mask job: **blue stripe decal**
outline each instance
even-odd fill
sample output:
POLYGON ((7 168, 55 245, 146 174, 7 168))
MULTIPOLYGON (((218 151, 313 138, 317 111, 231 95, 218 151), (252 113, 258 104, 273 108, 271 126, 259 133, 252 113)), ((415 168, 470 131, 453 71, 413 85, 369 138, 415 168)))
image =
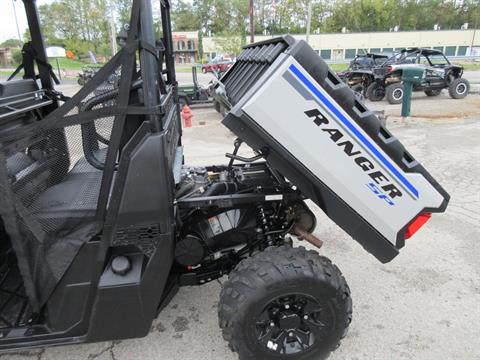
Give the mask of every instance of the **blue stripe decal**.
POLYGON ((402 183, 419 199, 419 192, 383 155, 378 150, 355 126, 336 108, 334 104, 321 93, 314 84, 308 80, 302 72, 292 63, 289 68, 296 77, 315 95, 337 118, 339 120, 350 130, 351 134, 358 138, 377 158, 380 162, 384 164, 397 179, 402 183))

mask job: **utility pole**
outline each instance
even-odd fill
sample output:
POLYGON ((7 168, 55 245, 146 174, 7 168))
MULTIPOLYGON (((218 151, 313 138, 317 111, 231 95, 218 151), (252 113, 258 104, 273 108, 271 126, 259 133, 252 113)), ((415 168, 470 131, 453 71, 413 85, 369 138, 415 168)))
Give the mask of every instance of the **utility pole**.
POLYGON ((117 52, 116 31, 114 15, 114 10, 113 1, 111 0, 108 3, 109 8, 110 12, 110 17, 109 21, 110 27, 110 38, 111 44, 112 58, 117 52))
POLYGON ((16 25, 17 32, 19 40, 22 41, 22 39, 19 27, 17 15, 16 11, 15 4, 14 0, 12 0, 12 3, 14 14, 16 25))
POLYGON ((311 26, 312 10, 312 0, 309 0, 308 3, 307 21, 306 38, 306 42, 309 43, 310 34, 311 30, 311 26))
POLYGON ((254 17, 254 9, 253 0, 250 0, 249 7, 249 14, 250 32, 250 43, 254 43, 255 39, 255 33, 254 35, 255 30, 254 17))

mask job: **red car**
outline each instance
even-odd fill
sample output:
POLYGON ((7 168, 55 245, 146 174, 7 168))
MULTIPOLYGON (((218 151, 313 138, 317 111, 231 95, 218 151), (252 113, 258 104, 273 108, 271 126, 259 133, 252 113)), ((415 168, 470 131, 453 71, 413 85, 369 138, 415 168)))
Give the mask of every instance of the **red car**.
POLYGON ((233 63, 234 62, 225 60, 223 61, 219 61, 211 62, 207 64, 203 64, 202 67, 202 73, 210 73, 208 72, 214 73, 218 73, 218 72, 222 73, 227 71, 233 64, 233 63))

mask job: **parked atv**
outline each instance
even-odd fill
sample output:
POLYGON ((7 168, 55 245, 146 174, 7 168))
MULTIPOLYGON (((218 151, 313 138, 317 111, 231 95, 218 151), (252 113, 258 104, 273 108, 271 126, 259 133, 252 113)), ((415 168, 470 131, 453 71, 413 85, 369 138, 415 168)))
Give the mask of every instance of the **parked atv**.
POLYGON ((180 105, 182 107, 185 105, 206 104, 214 102, 209 93, 209 88, 205 88, 200 85, 198 81, 197 71, 197 67, 192 67, 192 76, 193 84, 181 85, 178 86, 178 93, 180 105))
POLYGON ((358 55, 351 61, 347 70, 346 71, 338 72, 337 74, 352 90, 366 96, 366 90, 374 80, 373 68, 380 66, 390 58, 390 56, 386 54, 368 53, 363 55, 358 55))
POLYGON ((462 78, 463 72, 463 67, 449 63, 450 62, 441 51, 430 49, 420 49, 416 48, 402 51, 395 61, 378 68, 374 69, 375 80, 367 91, 367 97, 373 101, 377 101, 385 96, 390 104, 398 104, 402 102, 404 92, 402 82, 402 77, 404 69, 412 66, 417 67, 423 70, 423 74, 421 83, 413 88, 414 91, 423 91, 428 97, 438 96, 443 89, 447 89, 451 98, 456 99, 461 99, 467 96, 470 88, 468 80, 462 78))
POLYGON ((102 66, 97 66, 87 65, 82 67, 82 72, 78 73, 77 79, 77 83, 82 86, 84 86, 87 82, 91 80, 101 67, 102 66))

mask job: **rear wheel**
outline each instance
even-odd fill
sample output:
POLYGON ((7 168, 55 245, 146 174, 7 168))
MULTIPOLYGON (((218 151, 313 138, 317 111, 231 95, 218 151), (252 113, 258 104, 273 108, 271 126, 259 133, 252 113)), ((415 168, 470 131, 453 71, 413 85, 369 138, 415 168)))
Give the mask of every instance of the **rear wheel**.
POLYGON ((427 96, 432 97, 437 96, 441 94, 441 90, 426 90, 424 91, 427 96))
POLYGON ((231 274, 220 295, 219 312, 219 322, 224 336, 233 351, 238 352, 241 360, 258 360, 289 359, 304 360, 323 359, 338 346, 339 342, 346 334, 351 321, 352 307, 349 288, 339 269, 326 258, 319 256, 315 251, 308 251, 303 248, 293 248, 285 246, 278 248, 272 248, 241 262, 231 274))
POLYGON ((449 86, 449 94, 451 98, 456 99, 460 99, 465 98, 468 94, 470 89, 470 85, 467 79, 459 78, 452 81, 449 86))
POLYGON ((398 104, 402 103, 403 98, 404 94, 404 88, 403 84, 399 83, 394 83, 396 84, 389 85, 386 90, 386 95, 387 99, 390 104, 398 104))
POLYGON ((368 99, 373 102, 380 101, 385 97, 385 89, 383 85, 376 82, 373 82, 367 87, 366 94, 365 94, 367 98, 368 99))

